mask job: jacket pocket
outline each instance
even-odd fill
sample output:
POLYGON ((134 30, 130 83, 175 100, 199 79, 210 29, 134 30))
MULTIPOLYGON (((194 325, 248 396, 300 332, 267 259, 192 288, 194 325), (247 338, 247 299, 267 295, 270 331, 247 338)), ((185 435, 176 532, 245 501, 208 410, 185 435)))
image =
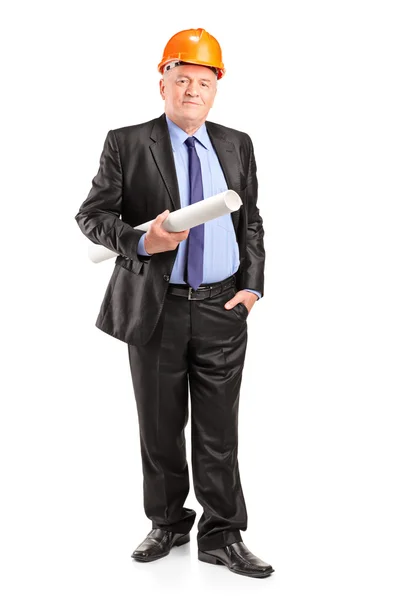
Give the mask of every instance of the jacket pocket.
POLYGON ((136 274, 140 274, 143 269, 144 262, 148 261, 142 261, 138 259, 130 259, 122 255, 120 255, 116 258, 115 263, 124 268, 136 274))

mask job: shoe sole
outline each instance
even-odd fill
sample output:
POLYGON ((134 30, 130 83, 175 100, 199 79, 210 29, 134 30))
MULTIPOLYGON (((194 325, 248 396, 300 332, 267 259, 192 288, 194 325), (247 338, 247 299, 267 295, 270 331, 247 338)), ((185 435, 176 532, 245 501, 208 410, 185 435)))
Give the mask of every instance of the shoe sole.
MULTIPOLYGON (((170 553, 170 549, 166 552, 155 556, 144 557, 131 555, 131 559, 132 558, 140 562, 149 562, 162 558, 166 556, 170 553)), ((190 540, 190 535, 189 533, 179 538, 178 538, 174 544, 170 547, 178 546, 177 547, 189 542, 190 540)))
POLYGON ((232 568, 227 564, 220 559, 214 556, 199 550, 198 553, 198 558, 200 561, 215 565, 220 565, 225 566, 233 573, 256 578, 265 578, 271 575, 275 571, 272 567, 267 571, 262 572, 258 573, 251 573, 238 570, 232 568))

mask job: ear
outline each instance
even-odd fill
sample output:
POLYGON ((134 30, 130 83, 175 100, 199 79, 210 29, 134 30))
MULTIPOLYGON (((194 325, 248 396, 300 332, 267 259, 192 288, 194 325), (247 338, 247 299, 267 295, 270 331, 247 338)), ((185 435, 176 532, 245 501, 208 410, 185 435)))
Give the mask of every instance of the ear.
POLYGON ((164 101, 165 99, 165 83, 163 79, 164 78, 161 78, 159 83, 160 91, 161 96, 164 101))

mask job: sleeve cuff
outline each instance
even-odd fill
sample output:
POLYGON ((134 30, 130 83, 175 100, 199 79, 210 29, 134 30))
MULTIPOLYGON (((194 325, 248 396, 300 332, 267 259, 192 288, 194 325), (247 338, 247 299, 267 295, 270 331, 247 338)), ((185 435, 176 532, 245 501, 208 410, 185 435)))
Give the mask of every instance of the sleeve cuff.
POLYGON ((258 297, 258 301, 261 297, 261 293, 255 290, 250 289, 246 288, 245 287, 244 291, 249 291, 257 295, 258 297))
POLYGON ((137 248, 137 254, 139 254, 145 256, 152 256, 152 254, 148 254, 145 249, 144 246, 144 238, 146 234, 147 233, 144 233, 139 240, 137 248))

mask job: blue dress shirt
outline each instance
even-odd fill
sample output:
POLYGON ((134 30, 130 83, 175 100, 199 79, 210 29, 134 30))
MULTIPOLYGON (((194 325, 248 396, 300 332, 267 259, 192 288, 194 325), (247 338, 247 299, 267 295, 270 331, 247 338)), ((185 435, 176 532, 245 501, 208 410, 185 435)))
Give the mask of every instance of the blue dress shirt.
MULTIPOLYGON (((233 224, 230 213, 204 223, 204 240, 203 283, 206 284, 222 280, 234 274, 239 269, 239 249, 233 224)), ((204 199, 217 194, 228 189, 225 178, 216 153, 209 138, 204 122, 194 135, 196 150, 201 164, 204 199)), ((189 135, 166 116, 172 147, 180 194, 181 208, 190 205, 190 194, 188 160, 188 149, 184 142, 189 135)), ((183 277, 185 269, 187 238, 179 243, 175 262, 170 277, 170 283, 186 283, 183 277)), ((137 253, 146 256, 150 256, 144 248, 145 232, 139 240, 137 253)), ((259 299, 262 294, 258 291, 246 288, 246 290, 255 293, 259 299)))

